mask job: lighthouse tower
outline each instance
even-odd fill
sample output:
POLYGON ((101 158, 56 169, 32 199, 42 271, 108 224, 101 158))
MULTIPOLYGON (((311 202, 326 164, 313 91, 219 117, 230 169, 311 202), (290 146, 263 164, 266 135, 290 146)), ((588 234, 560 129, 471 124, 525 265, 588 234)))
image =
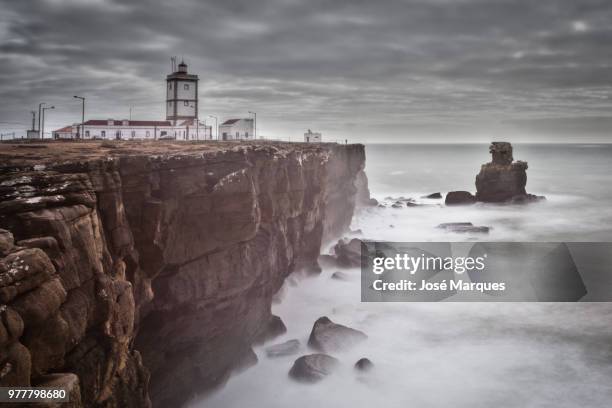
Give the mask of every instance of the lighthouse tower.
POLYGON ((188 121, 195 122, 198 118, 198 75, 188 74, 187 66, 183 60, 178 66, 176 70, 173 63, 173 73, 167 76, 167 90, 166 113, 166 119, 170 121, 176 126, 179 121, 188 121))

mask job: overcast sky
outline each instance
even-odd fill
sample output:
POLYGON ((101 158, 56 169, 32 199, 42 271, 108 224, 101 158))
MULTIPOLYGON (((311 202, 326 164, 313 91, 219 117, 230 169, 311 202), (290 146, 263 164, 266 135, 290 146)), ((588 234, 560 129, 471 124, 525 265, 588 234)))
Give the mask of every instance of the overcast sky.
POLYGON ((333 0, 157 0, 134 2, 103 0, 0 0, 0 129, 22 131, 30 122, 31 112, 41 101, 57 107, 47 113, 47 130, 80 121, 80 103, 71 96, 75 94, 87 96, 87 119, 127 118, 132 105, 132 119, 164 119, 165 76, 170 70, 170 56, 184 57, 190 72, 200 75, 200 118, 213 114, 221 117, 246 116, 249 110, 257 110, 260 135, 298 139, 307 128, 323 132, 324 139, 375 142, 486 141, 503 138, 513 141, 608 141, 612 128, 612 1, 484 0, 379 0, 355 1, 333 0))

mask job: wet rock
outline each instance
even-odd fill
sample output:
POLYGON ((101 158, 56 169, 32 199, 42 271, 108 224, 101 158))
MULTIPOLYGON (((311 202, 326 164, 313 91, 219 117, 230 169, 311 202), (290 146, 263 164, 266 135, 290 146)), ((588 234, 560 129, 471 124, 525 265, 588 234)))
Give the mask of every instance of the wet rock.
POLYGON ((445 200, 445 205, 467 205, 472 204, 476 202, 476 197, 469 192, 465 191, 452 191, 447 193, 445 200))
POLYGON ((404 206, 405 205, 401 202, 398 201, 394 203, 390 206, 393 208, 403 208, 404 206))
POLYGON ((337 280, 346 281, 350 280, 349 275, 343 272, 339 271, 335 271, 331 276, 331 279, 337 280))
POLYGON ((272 314, 267 324, 262 328, 256 336, 253 344, 260 344, 275 338, 285 333, 286 333, 287 329, 284 323, 280 317, 272 314))
POLYGON ((300 344, 299 340, 295 339, 291 339, 283 343, 276 344, 265 348, 265 352, 268 357, 273 358, 291 355, 296 354, 300 348, 300 344))
POLYGON ((345 239, 339 241, 334 247, 334 252, 336 256, 336 262, 338 266, 345 267, 357 267, 361 266, 361 245, 362 241, 358 239, 354 238, 349 241, 345 239))
POLYGON ((437 228, 443 229, 450 232, 465 233, 485 233, 483 234, 489 233, 491 227, 483 226, 475 226, 470 222, 459 222, 455 223, 443 223, 438 225, 437 228))
POLYGON ((360 358, 355 364, 355 368, 361 371, 367 371, 371 370, 374 366, 374 364, 367 358, 360 358))
POLYGON ((346 326, 334 323, 327 317, 320 317, 314 324, 309 338, 308 345, 315 349, 325 352, 330 352, 347 349, 367 339, 367 335, 361 331, 350 328, 346 326))
POLYGON ((299 357, 294 363, 289 372, 290 377, 300 382, 313 383, 320 381, 335 371, 339 364, 338 360, 326 354, 312 354, 299 357))
POLYGON ((442 197, 441 193, 440 192, 436 192, 422 197, 422 198, 431 199, 441 199, 442 197))

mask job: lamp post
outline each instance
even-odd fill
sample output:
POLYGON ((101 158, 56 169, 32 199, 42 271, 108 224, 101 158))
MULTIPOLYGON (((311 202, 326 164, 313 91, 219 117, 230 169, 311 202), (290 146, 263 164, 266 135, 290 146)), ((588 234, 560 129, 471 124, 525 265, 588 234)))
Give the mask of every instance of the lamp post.
POLYGON ((55 109, 54 105, 50 107, 43 107, 42 110, 42 120, 41 135, 41 139, 44 139, 45 119, 45 111, 51 109, 55 109))
POLYGON ((79 133, 77 138, 84 138, 84 126, 85 120, 84 122, 85 110, 85 97, 77 96, 75 94, 74 98, 79 99, 82 101, 82 113, 81 132, 79 133))
POLYGON ((249 112, 249 113, 254 115, 254 138, 256 141, 257 137, 257 116, 256 112, 250 111, 249 112))
MULTIPOLYGON (((207 115, 210 117, 214 119, 215 119, 215 125, 217 136, 217 140, 219 140, 218 122, 218 117, 213 115, 207 115)), ((212 137, 212 131, 211 133, 211 139, 212 137)))
POLYGON ((41 125, 42 107, 44 105, 46 105, 46 103, 39 103, 38 108, 38 131, 39 139, 42 139, 41 130, 41 125))

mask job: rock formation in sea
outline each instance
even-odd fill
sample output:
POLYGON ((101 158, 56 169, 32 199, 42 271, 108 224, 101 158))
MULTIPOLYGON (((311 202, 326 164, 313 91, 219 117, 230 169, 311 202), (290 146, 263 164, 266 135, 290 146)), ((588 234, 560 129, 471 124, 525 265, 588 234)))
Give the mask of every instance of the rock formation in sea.
POLYGON ((476 200, 483 202, 492 202, 496 203, 507 202, 523 202, 536 200, 540 198, 527 193, 525 189, 527 181, 527 176, 526 171, 528 167, 527 162, 523 161, 514 161, 512 144, 506 142, 492 142, 488 150, 492 155, 492 161, 481 166, 480 172, 476 177, 476 200))
POLYGON ((282 326, 271 314, 271 300, 291 271, 316 268, 322 242, 331 242, 347 230, 358 198, 366 200, 364 181, 365 154, 363 145, 247 144, 112 143, 84 142, 0 147, 0 356, 0 385, 64 384, 76 399, 75 407, 119 407, 178 406, 196 392, 202 392, 224 382, 233 370, 254 363, 251 345, 282 326))
POLYGON ((527 176, 526 171, 528 167, 527 162, 521 161, 514 161, 512 144, 505 142, 492 142, 489 148, 492 158, 491 162, 483 164, 479 173, 476 177, 476 196, 466 191, 453 191, 448 193, 445 200, 446 205, 459 205, 472 204, 476 202, 501 203, 524 203, 545 198, 526 193, 527 176))

